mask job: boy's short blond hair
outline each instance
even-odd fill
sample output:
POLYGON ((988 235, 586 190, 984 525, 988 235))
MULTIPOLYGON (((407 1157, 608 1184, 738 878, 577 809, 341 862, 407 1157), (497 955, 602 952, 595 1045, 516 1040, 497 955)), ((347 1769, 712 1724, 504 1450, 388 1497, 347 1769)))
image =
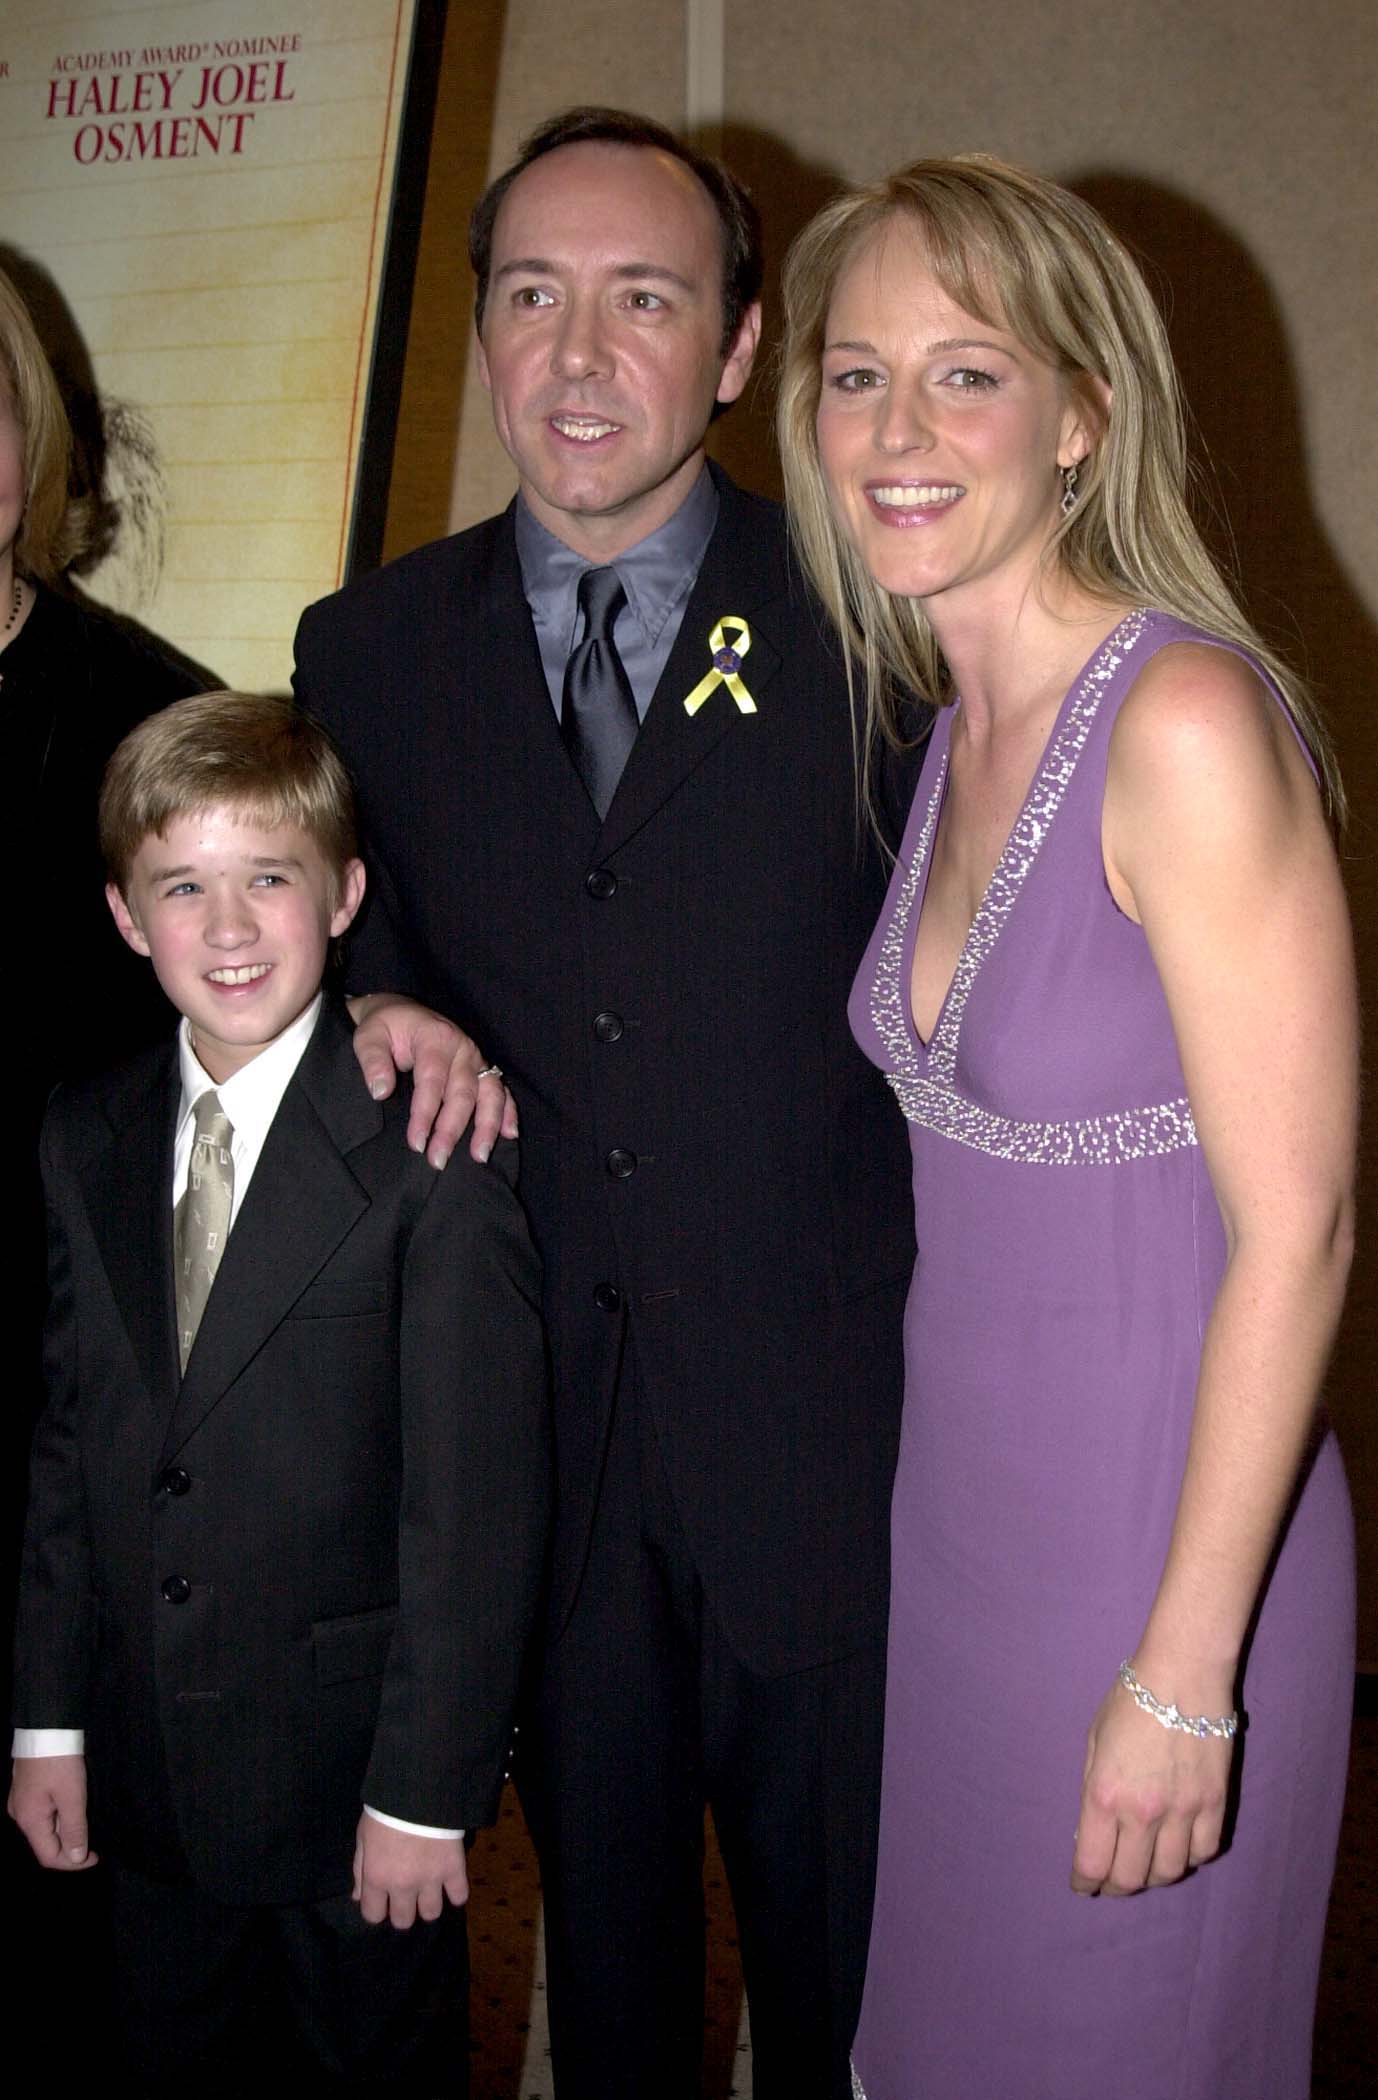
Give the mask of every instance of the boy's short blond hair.
POLYGON ((99 800, 99 839, 110 880, 125 894, 135 857, 146 837, 163 836, 174 820, 227 804, 266 829, 286 824, 302 829, 317 846, 339 886, 358 849, 356 807, 351 781, 341 758, 322 727, 287 699, 219 690, 182 699, 144 720, 121 741, 106 767, 99 800))

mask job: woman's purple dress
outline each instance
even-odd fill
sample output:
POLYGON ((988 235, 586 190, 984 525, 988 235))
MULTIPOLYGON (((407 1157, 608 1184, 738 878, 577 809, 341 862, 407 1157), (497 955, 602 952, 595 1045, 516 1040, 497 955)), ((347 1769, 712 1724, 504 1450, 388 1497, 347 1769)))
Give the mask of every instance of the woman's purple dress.
POLYGON ((928 1045, 912 1027, 909 966, 946 776, 952 712, 939 716, 885 909, 852 993, 854 1032, 888 1077, 911 1128, 919 1252, 906 1318, 907 1392, 893 1511, 893 1579, 878 1888, 854 2076, 864 2100, 1305 2100, 1316 1979, 1342 1800, 1353 1680, 1353 1553, 1349 1501, 1334 1438, 1318 1439, 1268 1582, 1243 1672, 1237 1820, 1224 1855, 1181 1883, 1124 1900, 1076 1898, 1068 1887, 1087 1728, 1144 1623, 1164 1560, 1184 1465, 1203 1331, 1224 1266, 1223 1231, 1194 1127, 1168 1010, 1141 930, 1115 907, 1102 872, 1100 825, 1109 732, 1138 669, 1167 642, 1208 639, 1165 615, 1132 613, 1072 685, 978 913, 928 1045))

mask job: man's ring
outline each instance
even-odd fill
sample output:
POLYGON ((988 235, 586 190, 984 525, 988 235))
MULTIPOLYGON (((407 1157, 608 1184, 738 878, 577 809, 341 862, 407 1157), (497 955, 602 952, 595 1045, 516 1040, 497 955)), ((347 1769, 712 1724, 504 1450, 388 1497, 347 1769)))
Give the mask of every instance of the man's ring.
POLYGON ((490 1064, 480 1069, 476 1075, 479 1080, 488 1077, 503 1078, 502 1068, 496 1064, 490 1064))

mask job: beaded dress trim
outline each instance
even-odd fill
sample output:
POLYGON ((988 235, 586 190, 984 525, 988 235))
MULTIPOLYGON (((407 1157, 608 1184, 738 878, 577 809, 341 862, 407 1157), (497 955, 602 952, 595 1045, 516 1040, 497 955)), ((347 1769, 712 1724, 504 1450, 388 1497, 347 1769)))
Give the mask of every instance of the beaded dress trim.
POLYGON ((1165 1154, 1199 1143, 1187 1097, 1075 1121, 1033 1122, 1007 1118, 961 1095, 954 1079, 965 1007, 981 966, 992 951, 1055 820, 1107 688, 1142 635, 1150 615, 1142 610, 1129 614, 1098 651, 1071 696, 976 913, 926 1053, 921 1053, 912 1024, 903 969, 907 930, 935 834, 947 777, 948 757, 944 753, 907 873, 899 888, 878 955, 870 1014, 890 1066, 885 1074, 907 1119, 944 1137, 999 1158, 1034 1165, 1101 1166, 1165 1154))
POLYGON ((866 2096, 854 2066, 851 2066, 851 2086, 852 2100, 866 2100, 866 2096))

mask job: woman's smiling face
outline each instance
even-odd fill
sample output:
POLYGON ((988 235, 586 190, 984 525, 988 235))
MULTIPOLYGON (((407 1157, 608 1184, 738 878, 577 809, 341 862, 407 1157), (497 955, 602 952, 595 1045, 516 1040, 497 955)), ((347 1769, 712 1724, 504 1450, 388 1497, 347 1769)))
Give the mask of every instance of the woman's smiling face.
POLYGON ((1030 584, 1058 519, 1062 468, 1086 456, 1094 432, 1063 375, 1007 331, 966 313, 937 282, 916 232, 892 218, 859 244, 839 274, 829 306, 816 425, 820 457, 836 519, 877 584, 894 595, 933 601, 948 593, 969 593, 994 579, 1030 584))

